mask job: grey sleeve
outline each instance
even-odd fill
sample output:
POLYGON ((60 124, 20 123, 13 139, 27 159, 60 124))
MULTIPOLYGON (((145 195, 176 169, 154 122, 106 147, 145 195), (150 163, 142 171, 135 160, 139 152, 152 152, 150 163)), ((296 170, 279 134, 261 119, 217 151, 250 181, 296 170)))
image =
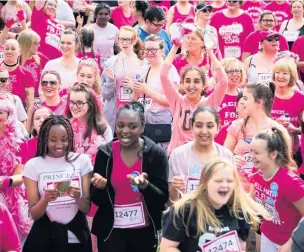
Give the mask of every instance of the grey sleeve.
POLYGON ((292 236, 292 244, 291 251, 294 252, 303 252, 304 250, 304 218, 302 218, 297 228, 293 231, 292 236))

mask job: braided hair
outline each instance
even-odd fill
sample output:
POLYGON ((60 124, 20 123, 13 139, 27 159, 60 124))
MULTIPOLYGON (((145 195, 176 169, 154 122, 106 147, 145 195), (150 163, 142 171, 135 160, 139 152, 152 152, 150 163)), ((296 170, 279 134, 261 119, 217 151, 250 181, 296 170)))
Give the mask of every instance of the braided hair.
POLYGON ((117 119, 121 112, 128 110, 134 111, 134 112, 138 113, 138 115, 140 119, 142 127, 144 127, 145 123, 145 121, 144 106, 142 104, 136 101, 131 101, 130 103, 126 104, 122 107, 119 110, 116 117, 117 119))
POLYGON ((85 50, 86 47, 91 49, 91 52, 94 59, 96 60, 96 56, 95 52, 93 48, 93 45, 95 37, 93 29, 92 29, 89 27, 82 27, 80 31, 80 40, 81 50, 85 58, 86 57, 87 57, 85 50))
POLYGON ((49 117, 44 120, 41 126, 38 137, 38 142, 37 149, 35 157, 40 157, 40 156, 44 158, 47 155, 48 151, 48 138, 51 127, 55 125, 61 125, 66 129, 68 136, 68 147, 66 151, 65 158, 66 162, 72 162, 76 160, 79 156, 78 154, 73 160, 70 159, 69 154, 69 153, 74 151, 74 135, 73 131, 72 126, 69 120, 66 116, 52 115, 49 116, 49 117))

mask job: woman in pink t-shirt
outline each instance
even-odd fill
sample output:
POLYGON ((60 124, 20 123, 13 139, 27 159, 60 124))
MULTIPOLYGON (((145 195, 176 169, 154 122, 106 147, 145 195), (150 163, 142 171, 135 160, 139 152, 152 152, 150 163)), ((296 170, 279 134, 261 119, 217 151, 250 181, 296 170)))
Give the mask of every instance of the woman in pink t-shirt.
MULTIPOLYGON (((13 39, 8 39, 4 45, 4 58, 2 66, 7 69, 9 73, 10 87, 9 91, 15 95, 19 96, 23 104, 26 109, 28 117, 28 122, 32 121, 31 120, 32 113, 34 106, 34 88, 35 84, 31 73, 26 69, 22 68, 19 64, 19 57, 21 54, 21 49, 19 43, 13 39)), ((29 123, 27 123, 27 130, 29 130, 29 123)))
POLYGON ((116 7, 111 8, 111 17, 113 21, 113 24, 119 29, 123 26, 133 26, 133 25, 136 21, 136 20, 133 14, 133 5, 132 1, 128 0, 118 0, 118 6, 116 7))
POLYGON ((15 107, 9 100, 0 100, 0 174, 0 202, 4 203, 11 213, 17 228, 19 237, 23 242, 30 230, 30 220, 25 212, 26 202, 24 198, 25 189, 21 186, 23 183, 22 175, 24 166, 22 160, 24 157, 22 148, 24 139, 20 126, 19 128, 15 107))
POLYGON ((243 91, 243 95, 244 99, 243 103, 244 107, 245 118, 236 120, 229 126, 227 130, 228 134, 224 144, 224 146, 228 148, 235 153, 236 164, 244 189, 248 192, 250 188, 250 184, 248 183, 248 179, 252 174, 253 165, 250 153, 250 144, 255 133, 263 129, 268 129, 274 126, 282 128, 288 135, 287 131, 278 123, 269 117, 270 115, 274 98, 275 86, 271 81, 269 84, 265 83, 250 83, 246 85, 243 91))
POLYGON ((238 118, 236 111, 236 105, 237 97, 243 86, 246 81, 247 76, 246 75, 243 63, 236 59, 231 57, 222 59, 221 63, 225 70, 228 77, 228 87, 222 102, 219 107, 218 110, 221 126, 220 124, 220 129, 215 139, 216 142, 223 145, 226 138, 227 133, 227 129, 231 124, 235 120, 238 118))
POLYGON ((295 88, 296 82, 298 77, 297 74, 297 69, 296 65, 293 61, 281 59, 282 60, 277 61, 273 68, 272 75, 276 88, 274 101, 271 113, 271 117, 284 126, 288 131, 292 140, 292 150, 295 155, 300 145, 299 140, 299 135, 301 134, 301 130, 300 126, 301 116, 304 110, 304 94, 296 89, 295 88))
POLYGON ((119 54, 111 57, 110 59, 105 62, 105 68, 102 75, 103 80, 102 85, 102 95, 105 100, 104 109, 106 119, 111 126, 112 130, 114 130, 115 120, 115 116, 120 107, 128 103, 132 100, 132 81, 136 79, 143 79, 147 71, 147 64, 143 59, 143 45, 137 34, 136 30, 132 27, 128 26, 122 26, 118 35, 118 44, 121 50, 119 54))
POLYGON ((24 68, 30 71, 33 77, 35 84, 35 97, 39 97, 39 92, 38 92, 41 75, 41 73, 46 64, 49 60, 48 58, 38 51, 39 46, 40 42, 40 37, 37 33, 32 30, 26 30, 21 33, 18 37, 18 41, 20 45, 21 50, 20 63, 24 68))
POLYGON ((194 23, 195 15, 195 7, 191 4, 190 4, 188 0, 184 0, 186 1, 179 1, 168 10, 166 21, 166 30, 170 35, 170 26, 175 23, 189 23, 193 24, 194 23))
POLYGON ((63 27, 56 18, 57 0, 42 0, 40 1, 35 1, 35 6, 34 4, 31 22, 31 29, 38 33, 41 39, 40 46, 40 50, 47 58, 52 59, 58 58, 62 55, 59 50, 60 38, 63 27))
POLYGON ((241 9, 243 1, 227 1, 227 8, 223 10, 217 12, 213 14, 210 25, 216 28, 218 32, 219 42, 219 46, 223 57, 234 57, 241 60, 242 53, 242 49, 246 38, 250 33, 254 31, 253 21, 249 15, 245 11, 241 9))
POLYGON ((258 28, 259 24, 259 19, 260 15, 263 11, 265 6, 265 4, 263 1, 257 0, 247 0, 242 7, 242 9, 246 11, 249 14, 253 21, 255 28, 258 28))
POLYGON ((6 207, 6 206, 1 203, 0 204, 0 221, 1 219, 0 226, 0 251, 3 252, 20 252, 22 248, 21 249, 21 244, 18 235, 16 226, 13 220, 13 218, 10 212, 6 207))
POLYGON ((208 97, 202 96, 202 93, 207 86, 206 74, 202 69, 196 66, 189 66, 184 69, 181 75, 181 83, 185 92, 185 95, 180 95, 169 78, 169 74, 174 57, 179 47, 180 43, 176 40, 174 44, 162 67, 161 74, 161 81, 165 95, 167 96, 173 115, 173 132, 168 150, 169 156, 175 148, 193 140, 193 136, 191 128, 191 122, 192 114, 199 106, 206 105, 211 106, 217 110, 222 101, 227 87, 227 76, 223 68, 213 52, 213 48, 207 49, 207 53, 211 60, 210 64, 213 66, 216 75, 218 79, 218 82, 213 91, 208 97))
MULTIPOLYGON (((259 29, 253 32, 248 35, 243 46, 243 53, 242 57, 243 61, 247 59, 250 55, 255 54, 259 52, 260 48, 259 49, 261 37, 264 31, 274 30, 275 24, 275 17, 273 13, 269 11, 265 11, 260 15, 259 20, 259 29)), ((288 45, 287 41, 283 35, 279 34, 278 34, 280 39, 279 40, 279 51, 283 51, 288 50, 288 45)))
POLYGON ((292 158, 292 153, 290 144, 288 140, 288 136, 278 128, 273 127, 266 130, 257 132, 252 140, 251 147, 251 154, 254 167, 259 170, 251 177, 252 187, 251 192, 257 203, 261 204, 268 212, 271 218, 267 220, 263 218, 261 229, 262 234, 261 241, 261 251, 273 252, 282 251, 291 251, 292 240, 291 237, 292 231, 295 229, 304 213, 304 183, 299 176, 294 171, 298 168, 292 158))
POLYGON ((58 72, 53 70, 53 71, 44 71, 41 77, 40 89, 44 98, 44 101, 40 104, 43 106, 48 108, 56 115, 62 115, 65 113, 66 103, 66 98, 60 96, 61 80, 60 76, 58 72))
POLYGON ((286 0, 273 0, 264 7, 264 8, 266 11, 270 11, 274 13, 276 20, 276 24, 274 29, 275 31, 279 31, 280 28, 282 23, 284 20, 288 20, 291 18, 291 14, 290 1, 286 0))

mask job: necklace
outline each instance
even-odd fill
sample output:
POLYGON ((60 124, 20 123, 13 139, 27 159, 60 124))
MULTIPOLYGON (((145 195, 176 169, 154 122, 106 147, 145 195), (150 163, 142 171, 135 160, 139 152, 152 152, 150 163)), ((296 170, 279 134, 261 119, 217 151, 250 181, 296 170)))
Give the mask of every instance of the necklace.
POLYGON ((6 63, 7 62, 3 61, 4 65, 8 67, 13 67, 17 65, 18 65, 19 62, 17 60, 17 63, 11 65, 6 63))
POLYGON ((268 174, 267 175, 263 174, 263 178, 267 180, 270 180, 275 174, 277 172, 278 168, 276 165, 275 168, 268 174))

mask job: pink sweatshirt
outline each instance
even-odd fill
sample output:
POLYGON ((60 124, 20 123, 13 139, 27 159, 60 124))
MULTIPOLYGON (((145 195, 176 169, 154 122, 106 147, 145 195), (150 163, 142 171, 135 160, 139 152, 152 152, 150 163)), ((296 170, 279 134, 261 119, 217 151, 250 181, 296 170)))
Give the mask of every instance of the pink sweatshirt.
POLYGON ((187 97, 177 92, 173 84, 169 79, 168 74, 172 65, 164 64, 161 71, 161 82, 165 94, 168 99, 170 108, 171 108, 173 116, 173 131, 170 143, 168 149, 168 154, 170 155, 174 149, 190 141, 194 140, 191 128, 191 120, 193 112, 200 106, 209 105, 217 110, 222 101, 224 97, 228 84, 228 80, 223 68, 216 69, 216 74, 218 78, 218 83, 213 92, 207 97, 202 97, 200 101, 196 104, 191 104, 187 97))

